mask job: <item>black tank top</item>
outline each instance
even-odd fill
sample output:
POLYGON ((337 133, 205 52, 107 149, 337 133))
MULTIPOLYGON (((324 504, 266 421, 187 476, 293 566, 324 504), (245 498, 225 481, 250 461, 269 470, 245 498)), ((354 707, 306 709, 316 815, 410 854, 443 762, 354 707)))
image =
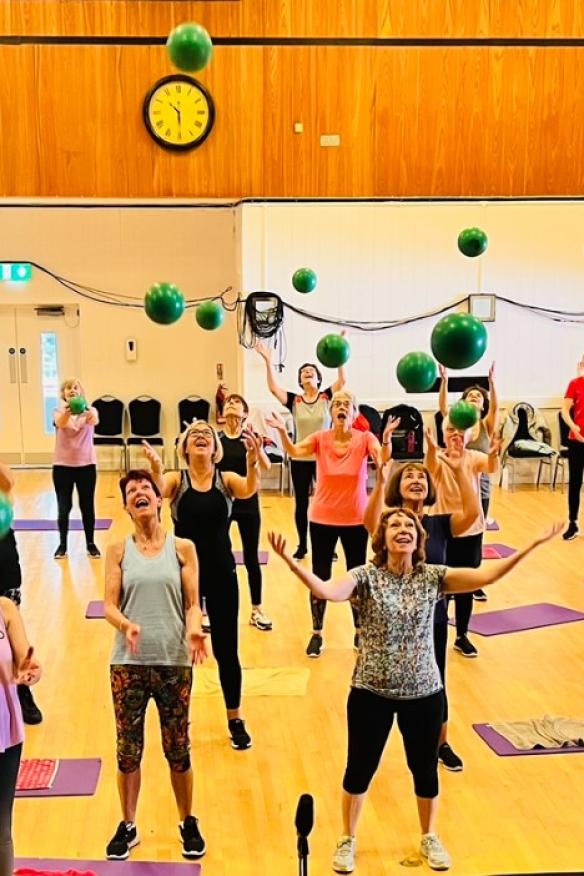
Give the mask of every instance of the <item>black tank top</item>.
POLYGON ((21 588, 21 571, 17 546, 14 531, 10 530, 0 541, 0 595, 12 590, 21 588))
POLYGON ((222 574, 231 573, 236 569, 229 534, 229 525, 232 502, 219 471, 216 468, 211 489, 207 491, 193 490, 187 469, 183 471, 179 488, 171 504, 171 510, 176 536, 191 540, 196 548, 199 565, 199 574, 203 581, 222 574))
MULTIPOLYGON (((218 467, 221 471, 233 472, 245 478, 247 473, 247 452, 242 437, 234 438, 228 436, 223 432, 219 433, 224 453, 222 460, 219 462, 218 467)), ((256 493, 247 499, 242 500, 238 499, 234 499, 232 510, 234 514, 259 514, 260 507, 258 494, 256 493)))

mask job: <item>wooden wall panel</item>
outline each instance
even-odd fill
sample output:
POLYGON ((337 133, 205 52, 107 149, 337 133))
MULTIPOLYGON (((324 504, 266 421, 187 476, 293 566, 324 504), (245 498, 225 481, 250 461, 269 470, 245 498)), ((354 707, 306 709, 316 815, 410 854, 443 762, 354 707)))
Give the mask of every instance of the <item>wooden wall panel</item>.
POLYGON ((140 116, 143 97, 155 79, 169 72, 163 47, 38 46, 0 47, 4 84, 0 98, 0 124, 4 137, 0 158, 0 196, 157 197, 339 197, 475 195, 584 195, 584 49, 572 48, 393 48, 312 46, 218 47, 212 64, 199 76, 215 97, 218 121, 210 138, 200 149, 181 155, 162 150, 147 135, 140 116), (340 134, 341 148, 321 148, 321 134, 340 134), (305 125, 302 135, 292 131, 296 120, 305 125))
POLYGON ((374 37, 382 36, 429 37, 584 37, 584 9, 581 0, 439 0, 420 2, 412 0, 264 0, 230 0, 191 2, 167 0, 25 0, 3 0, 0 4, 0 34, 106 35, 163 36, 176 23, 187 20, 202 21, 215 36, 374 37))

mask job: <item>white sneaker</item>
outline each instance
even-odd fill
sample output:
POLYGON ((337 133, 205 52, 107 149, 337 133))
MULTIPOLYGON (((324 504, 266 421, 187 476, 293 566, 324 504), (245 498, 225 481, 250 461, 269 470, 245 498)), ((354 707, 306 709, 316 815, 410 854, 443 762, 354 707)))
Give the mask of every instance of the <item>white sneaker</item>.
POLYGON ((260 609, 253 609, 250 618, 250 625, 254 626, 260 630, 267 631, 272 630, 272 620, 260 609))
POLYGON ((354 837, 345 835, 341 837, 337 845, 333 860, 333 871, 340 873, 351 873, 354 869, 354 861, 356 849, 356 841, 354 837))
POLYGON ((450 868, 451 864, 451 859, 438 836, 432 833, 422 836, 420 849, 422 856, 426 858, 430 867, 435 870, 446 870, 450 868))

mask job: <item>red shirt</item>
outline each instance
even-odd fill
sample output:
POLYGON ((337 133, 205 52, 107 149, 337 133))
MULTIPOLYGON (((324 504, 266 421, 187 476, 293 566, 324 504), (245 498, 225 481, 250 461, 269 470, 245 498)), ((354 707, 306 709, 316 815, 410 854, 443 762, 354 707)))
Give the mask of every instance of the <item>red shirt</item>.
MULTIPOLYGON (((571 416, 573 420, 580 428, 582 436, 584 433, 584 377, 578 377, 570 381, 565 394, 565 398, 573 400, 573 405, 571 411, 571 416)), ((569 435, 569 440, 578 440, 571 429, 569 435)))

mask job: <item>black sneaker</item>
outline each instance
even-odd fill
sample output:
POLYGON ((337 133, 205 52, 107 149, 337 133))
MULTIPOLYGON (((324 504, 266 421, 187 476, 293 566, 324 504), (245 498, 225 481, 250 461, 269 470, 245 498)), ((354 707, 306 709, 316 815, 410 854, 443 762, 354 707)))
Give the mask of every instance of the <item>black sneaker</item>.
POLYGON ((473 597, 475 601, 482 602, 486 602, 488 597, 484 590, 480 589, 473 593, 473 597))
POLYGON ((293 555, 293 559, 304 559, 307 554, 307 547, 304 545, 299 545, 293 555))
POLYGON ((313 658, 318 658, 321 654, 324 647, 323 643, 322 636, 317 634, 313 634, 311 638, 307 647, 306 652, 307 656, 313 658))
POLYGON ((87 553, 89 557, 96 558, 100 558, 101 554, 94 542, 87 544, 87 553))
POLYGON ((464 635, 457 638, 454 643, 454 649, 462 654, 466 657, 470 658, 474 658, 478 656, 478 652, 475 646, 470 641, 466 635, 464 635))
POLYGON ((128 827, 125 821, 121 821, 114 836, 110 841, 106 848, 106 858, 109 860, 126 860, 129 856, 130 849, 137 845, 140 841, 137 833, 137 829, 135 825, 128 827))
POLYGON ((237 750, 245 750, 250 748, 252 744, 252 741, 250 736, 246 730, 244 720, 237 718, 228 720, 228 727, 233 748, 237 750))
POLYGON ((570 521, 568 526, 565 532, 563 533, 562 538, 565 540, 572 540, 579 535, 579 530, 578 526, 574 521, 570 521))
POLYGON ((447 769, 451 771, 461 771, 463 768, 463 763, 459 756, 454 752, 448 743, 444 743, 439 747, 438 754, 438 761, 447 769))
POLYGON ((356 632, 354 635, 353 647, 355 651, 358 651, 360 646, 360 633, 356 632))
POLYGON ((21 708, 24 723, 28 725, 39 725, 42 721, 42 714, 35 702, 29 686, 21 684, 17 686, 17 690, 21 708))
POLYGON ((189 814, 185 819, 182 825, 179 825, 179 831, 182 843, 182 853, 184 857, 191 858, 198 858, 204 856, 206 849, 206 845, 198 827, 198 819, 189 814))
POLYGON ((57 548, 54 554, 54 558, 56 559, 60 559, 68 557, 67 556, 67 549, 66 545, 64 545, 60 544, 57 548))

